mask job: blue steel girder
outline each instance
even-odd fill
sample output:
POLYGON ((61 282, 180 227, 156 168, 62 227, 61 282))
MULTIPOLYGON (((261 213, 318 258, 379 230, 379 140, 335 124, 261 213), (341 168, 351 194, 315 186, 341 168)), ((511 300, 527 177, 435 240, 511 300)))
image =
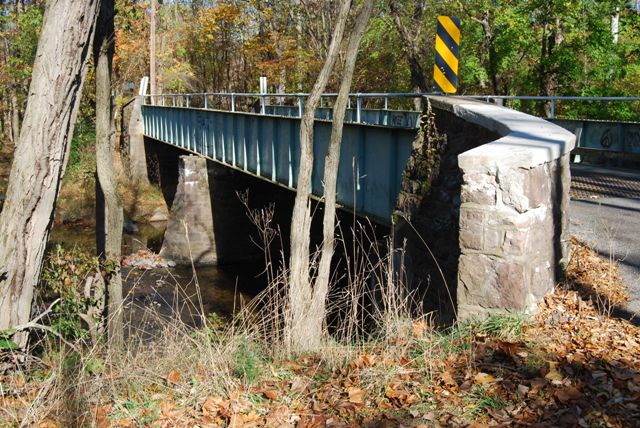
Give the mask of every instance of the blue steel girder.
MULTIPOLYGON (((189 108, 143 105, 142 109, 145 133, 147 137, 175 146, 252 175, 292 189, 296 189, 300 152, 299 134, 300 130, 300 118, 287 116, 284 111, 274 115, 189 108)), ((405 167, 417 129, 411 125, 411 117, 396 119, 399 126, 345 123, 344 127, 337 186, 337 201, 341 206, 384 224, 390 224, 405 167)), ((314 127, 314 165, 312 181, 312 194, 319 199, 323 194, 323 182, 324 162, 330 140, 331 122, 327 120, 316 120, 314 127)), ((378 115, 376 120, 389 120, 390 116, 378 115)))

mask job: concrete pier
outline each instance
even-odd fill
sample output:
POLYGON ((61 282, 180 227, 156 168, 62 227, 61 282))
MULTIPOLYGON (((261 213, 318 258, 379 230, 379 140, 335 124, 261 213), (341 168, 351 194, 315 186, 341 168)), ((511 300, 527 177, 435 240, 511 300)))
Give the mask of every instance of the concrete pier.
POLYGON ((187 156, 180 156, 178 184, 171 209, 171 213, 160 255, 165 258, 183 264, 192 262, 198 265, 207 265, 216 264, 218 260, 217 256, 212 209, 206 159, 198 156, 189 155, 187 156))

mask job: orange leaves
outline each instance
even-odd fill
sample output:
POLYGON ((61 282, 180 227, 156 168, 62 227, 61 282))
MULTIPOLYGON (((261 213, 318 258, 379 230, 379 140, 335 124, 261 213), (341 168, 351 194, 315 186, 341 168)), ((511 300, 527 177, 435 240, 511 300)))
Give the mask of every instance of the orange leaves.
POLYGON ((180 419, 186 412, 182 409, 176 408, 175 403, 169 402, 165 402, 162 406, 161 411, 162 417, 172 420, 180 419))
POLYGON ((171 370, 165 379, 168 385, 173 385, 179 383, 181 378, 180 373, 175 370, 171 370))
POLYGON ((281 405, 274 408, 266 415, 265 420, 265 426, 270 427, 293 427, 293 424, 291 422, 291 413, 288 407, 283 405, 281 405))
POLYGON ((572 386, 567 387, 559 388, 555 391, 555 396, 562 404, 566 404, 570 401, 576 400, 584 396, 577 388, 572 386))
POLYGON ((450 387, 455 386, 457 386, 457 382, 454 379, 452 373, 448 370, 444 371, 440 374, 441 381, 442 380, 443 381, 445 385, 450 387))
POLYGON ((425 320, 421 319, 412 323, 411 327, 412 335, 417 338, 422 337, 427 332, 429 328, 428 324, 425 320))
POLYGON ((483 385, 496 382, 497 379, 493 376, 486 373, 480 372, 474 376, 474 380, 476 384, 483 385))
POLYGON ((371 367, 375 365, 376 363, 376 355, 364 353, 364 354, 359 355, 357 359, 351 364, 352 368, 360 368, 371 367))
POLYGON ((254 411, 252 411, 247 414, 237 413, 232 415, 229 422, 229 428, 254 427, 263 425, 264 419, 254 411))
POLYGON ((346 390, 348 395, 348 399, 350 403, 357 404, 362 404, 364 403, 363 398, 365 394, 363 390, 357 387, 347 387, 346 390))
POLYGON ((263 391, 263 395, 267 398, 271 400, 276 400, 279 398, 279 394, 277 390, 270 389, 272 390, 267 390, 263 391))
POLYGON ((416 395, 403 384, 390 384, 386 389, 385 393, 385 397, 387 398, 398 407, 405 407, 417 402, 419 399, 417 395, 416 395))
POLYGON ((208 397, 206 401, 202 404, 202 413, 204 421, 210 423, 214 423, 217 421, 222 422, 228 417, 229 413, 228 411, 229 401, 224 399, 220 397, 208 397))
POLYGON ((625 286, 622 282, 618 270, 617 262, 613 261, 604 260, 595 252, 582 244, 573 238, 574 254, 568 268, 568 283, 581 294, 587 298, 592 298, 597 304, 614 305, 620 305, 628 301, 628 294, 625 286))
POLYGON ((290 386, 291 391, 297 393, 304 393, 308 388, 311 382, 311 380, 307 378, 299 376, 293 379, 290 386))

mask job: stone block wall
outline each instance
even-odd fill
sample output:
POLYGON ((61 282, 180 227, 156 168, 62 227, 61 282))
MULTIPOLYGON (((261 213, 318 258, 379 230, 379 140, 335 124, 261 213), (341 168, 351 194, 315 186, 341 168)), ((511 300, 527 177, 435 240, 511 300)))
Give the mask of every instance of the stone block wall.
POLYGON ((449 324, 455 320, 458 267, 460 254, 459 239, 460 196, 463 177, 458 164, 458 156, 466 151, 499 138, 498 134, 461 119, 450 112, 434 107, 436 133, 446 140, 440 152, 440 161, 427 161, 423 158, 433 156, 433 150, 428 150, 426 121, 422 119, 421 128, 413 143, 412 151, 404 171, 402 185, 397 199, 393 225, 394 246, 405 250, 404 264, 405 280, 413 292, 421 301, 425 312, 432 313, 437 324, 449 324))
POLYGON ((464 120, 499 134, 500 138, 462 153, 458 157, 458 164, 462 174, 459 223, 459 246, 460 252, 457 283, 457 319, 463 319, 482 316, 496 311, 533 312, 543 297, 552 291, 560 276, 562 259, 566 257, 569 236, 567 211, 570 185, 569 154, 575 143, 575 136, 564 129, 538 118, 498 106, 465 100, 437 99, 435 104, 464 120))
POLYGON ((418 171, 420 148, 426 147, 424 127, 418 134, 404 174, 394 220, 394 239, 396 247, 403 246, 407 249, 407 282, 419 290, 426 310, 433 311, 440 323, 481 316, 498 311, 532 312, 543 297, 552 291, 561 274, 560 263, 565 256, 568 239, 568 194, 570 182, 569 155, 575 140, 574 135, 544 120, 498 106, 459 98, 429 97, 435 113, 437 130, 448 138, 435 176, 429 171, 418 171))
POLYGON ((533 312, 537 304, 544 296, 552 291, 558 279, 558 264, 566 255, 566 245, 568 238, 566 208, 569 186, 569 159, 567 154, 558 159, 528 168, 487 166, 479 164, 466 165, 463 175, 460 214, 460 254, 458 285, 458 317, 463 319, 498 310, 510 310, 520 312, 533 312))

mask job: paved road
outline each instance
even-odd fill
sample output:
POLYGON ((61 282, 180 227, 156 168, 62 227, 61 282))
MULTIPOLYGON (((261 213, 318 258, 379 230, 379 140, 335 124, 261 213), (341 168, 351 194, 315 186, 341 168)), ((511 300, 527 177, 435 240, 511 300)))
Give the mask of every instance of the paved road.
POLYGON ((640 172, 588 166, 584 165, 572 165, 572 181, 570 210, 571 233, 579 239, 593 248, 605 257, 612 256, 619 261, 621 277, 628 287, 631 301, 623 308, 640 318, 640 172))

